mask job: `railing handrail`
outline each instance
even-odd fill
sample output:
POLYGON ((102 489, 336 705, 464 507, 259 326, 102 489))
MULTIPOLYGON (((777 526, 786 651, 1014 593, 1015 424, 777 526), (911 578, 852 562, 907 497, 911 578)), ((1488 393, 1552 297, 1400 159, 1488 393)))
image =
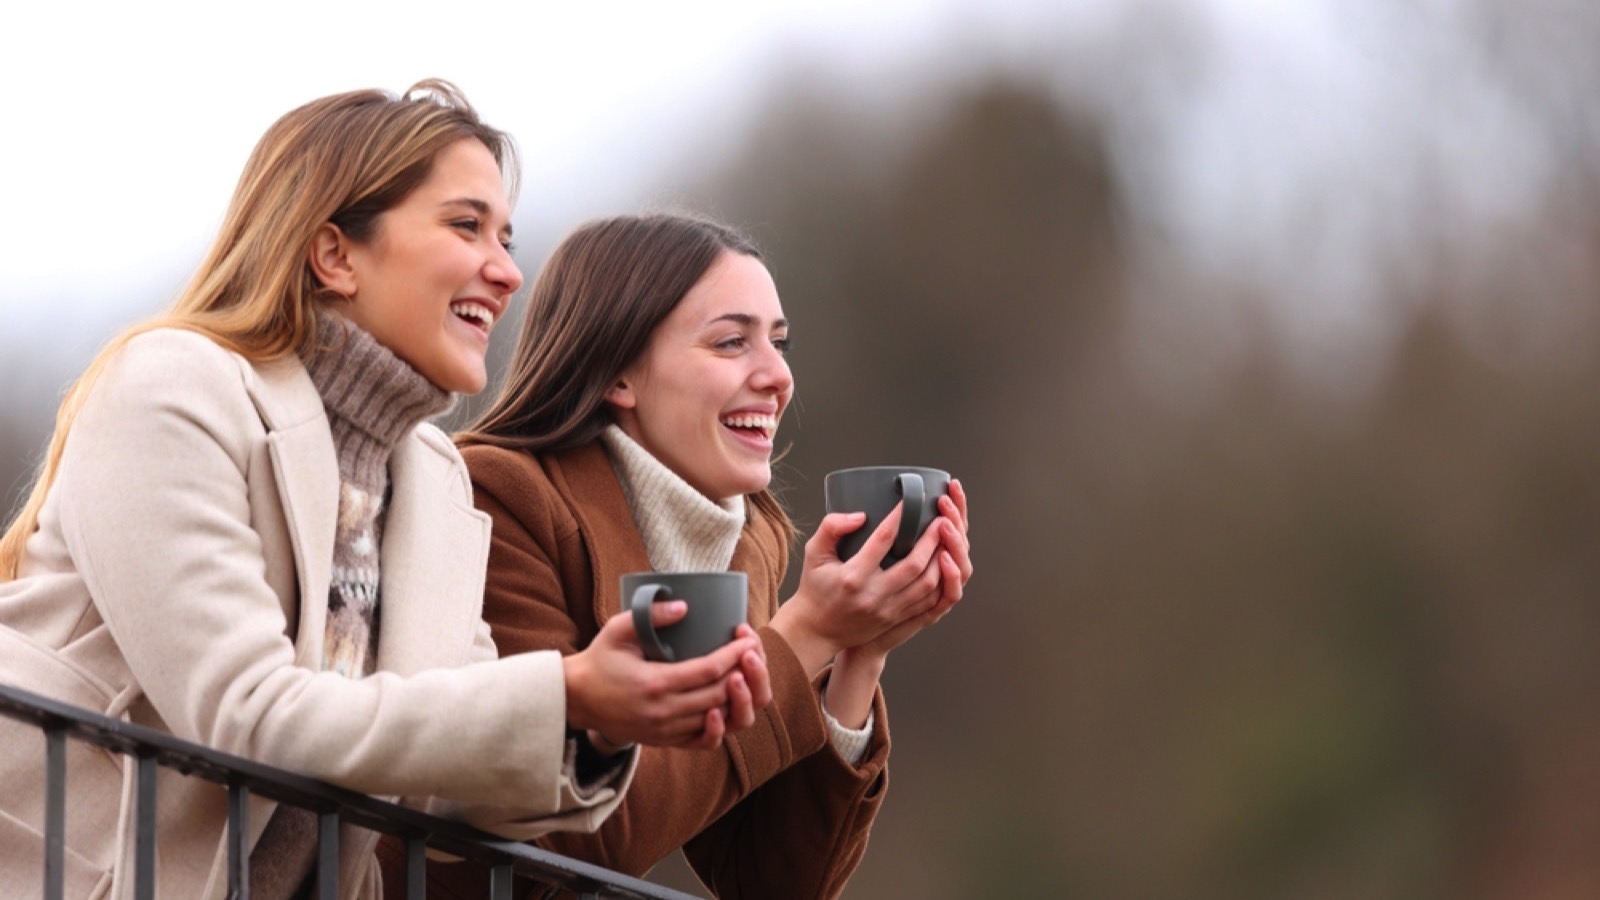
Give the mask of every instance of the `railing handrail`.
POLYGON ((130 756, 153 759, 159 765, 227 786, 241 785, 253 793, 323 814, 336 813, 343 822, 408 839, 421 839, 425 845, 462 858, 496 866, 509 865, 516 874, 577 893, 643 900, 700 900, 691 895, 523 843, 504 839, 460 822, 451 821, 180 739, 170 734, 119 720, 0 682, 0 715, 35 724, 44 732, 63 731, 69 737, 130 756))

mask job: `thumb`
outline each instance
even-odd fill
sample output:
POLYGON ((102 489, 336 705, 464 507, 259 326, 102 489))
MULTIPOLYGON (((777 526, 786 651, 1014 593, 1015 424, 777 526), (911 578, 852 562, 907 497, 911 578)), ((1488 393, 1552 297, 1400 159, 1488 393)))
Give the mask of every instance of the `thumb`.
POLYGON ((814 551, 829 557, 837 557, 837 545, 842 538, 864 526, 867 519, 865 512, 830 513, 822 519, 809 543, 814 551))
MULTIPOLYGON (((604 643, 616 645, 637 644, 637 637, 631 611, 624 610, 611 616, 604 624, 594 640, 595 644, 604 643)), ((657 627, 664 627, 682 619, 687 614, 688 606, 685 601, 678 599, 655 602, 651 607, 651 624, 657 627)))

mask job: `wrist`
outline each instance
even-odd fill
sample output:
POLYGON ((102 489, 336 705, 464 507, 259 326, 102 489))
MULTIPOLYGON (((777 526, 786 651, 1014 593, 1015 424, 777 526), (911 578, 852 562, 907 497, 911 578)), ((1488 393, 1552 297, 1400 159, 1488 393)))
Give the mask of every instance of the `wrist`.
POLYGON ((587 731, 593 723, 593 718, 589 715, 584 703, 585 663, 581 653, 562 657, 562 663, 565 711, 565 717, 568 727, 579 732, 587 731))
POLYGON ((834 658, 835 673, 843 670, 850 673, 852 677, 867 679, 873 683, 877 682, 886 667, 888 653, 863 646, 843 649, 834 658))
POLYGON ((835 659, 823 690, 821 700, 824 710, 846 727, 860 729, 869 717, 883 667, 883 658, 864 657, 851 650, 842 650, 835 659))
POLYGON ((805 671, 808 678, 814 677, 822 671, 840 650, 803 622, 801 615, 795 613, 790 605, 798 599, 797 595, 780 607, 768 626, 785 641, 805 671))
POLYGON ((618 743, 606 738, 598 729, 590 728, 585 731, 585 736, 592 747, 602 756, 611 757, 629 750, 636 746, 635 742, 618 743))

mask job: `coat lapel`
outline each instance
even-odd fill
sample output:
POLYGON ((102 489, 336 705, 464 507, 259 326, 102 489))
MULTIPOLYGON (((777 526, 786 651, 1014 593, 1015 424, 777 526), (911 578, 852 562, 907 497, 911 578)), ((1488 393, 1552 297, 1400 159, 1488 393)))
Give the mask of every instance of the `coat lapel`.
POLYGON ((472 507, 466 473, 445 437, 427 425, 402 440, 390 460, 391 494, 385 521, 381 552, 381 586, 378 668, 406 674, 440 666, 456 666, 466 661, 480 623, 491 526, 488 516, 472 507))
POLYGON ((303 366, 296 358, 254 366, 255 379, 249 379, 250 393, 269 432, 267 442, 278 494, 288 528, 298 579, 300 605, 295 640, 297 665, 320 669, 338 509, 339 479, 337 459, 322 401, 303 366))
POLYGON ((648 555, 620 482, 600 441, 596 440, 564 453, 553 455, 549 467, 552 480, 562 494, 578 522, 588 554, 594 581, 594 621, 601 626, 621 609, 620 576, 627 573, 651 571, 648 555))

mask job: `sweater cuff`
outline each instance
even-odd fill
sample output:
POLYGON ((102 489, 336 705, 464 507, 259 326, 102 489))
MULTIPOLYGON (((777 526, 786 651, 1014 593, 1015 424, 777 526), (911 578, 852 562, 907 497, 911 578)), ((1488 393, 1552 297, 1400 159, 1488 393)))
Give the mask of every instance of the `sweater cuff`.
POLYGON ((845 727, 829 712, 824 704, 821 708, 828 730, 830 741, 840 757, 852 766, 858 765, 865 756, 868 748, 875 724, 875 710, 870 710, 866 721, 861 729, 853 729, 845 727))

